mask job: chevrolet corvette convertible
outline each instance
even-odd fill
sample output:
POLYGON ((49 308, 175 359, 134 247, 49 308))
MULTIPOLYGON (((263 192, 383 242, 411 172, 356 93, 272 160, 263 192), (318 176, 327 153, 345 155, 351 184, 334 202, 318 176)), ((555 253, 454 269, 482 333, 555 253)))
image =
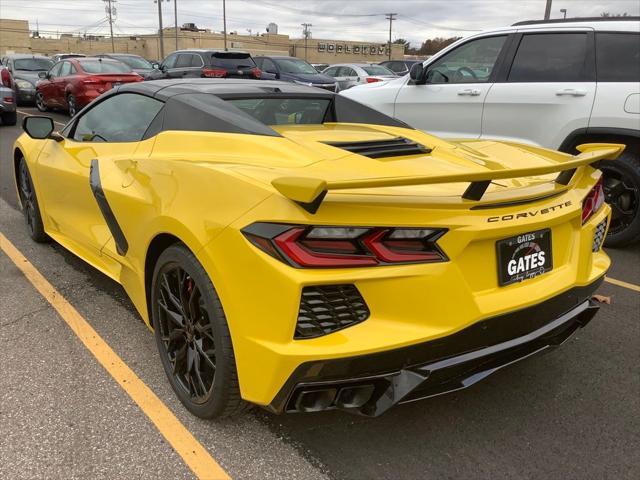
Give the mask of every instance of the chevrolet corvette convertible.
POLYGON ((59 133, 48 117, 27 117, 14 149, 16 187, 31 237, 38 242, 52 239, 121 284, 155 336, 161 361, 174 391, 189 411, 203 418, 229 416, 254 403, 276 413, 335 409, 377 417, 392 406, 468 387, 506 365, 559 345, 592 318, 598 307, 590 300, 611 262, 601 249, 611 211, 604 201, 597 161, 617 158, 624 146, 613 144, 582 144, 576 156, 514 143, 472 140, 443 141, 342 96, 314 88, 282 82, 196 79, 138 83, 118 86, 78 113, 59 133))

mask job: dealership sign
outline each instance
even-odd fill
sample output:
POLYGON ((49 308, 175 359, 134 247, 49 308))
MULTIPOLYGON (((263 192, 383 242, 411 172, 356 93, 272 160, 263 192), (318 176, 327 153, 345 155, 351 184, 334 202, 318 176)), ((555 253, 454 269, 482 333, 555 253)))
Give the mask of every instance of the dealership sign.
POLYGON ((318 52, 328 53, 347 54, 377 55, 384 55, 388 54, 388 49, 387 45, 359 45, 332 43, 318 43, 318 52))

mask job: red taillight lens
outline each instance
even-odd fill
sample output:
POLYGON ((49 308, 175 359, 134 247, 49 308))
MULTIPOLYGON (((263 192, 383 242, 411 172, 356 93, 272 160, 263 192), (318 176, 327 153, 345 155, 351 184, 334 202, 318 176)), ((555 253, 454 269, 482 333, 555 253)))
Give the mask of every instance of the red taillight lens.
POLYGON ((373 83, 382 81, 381 79, 374 77, 366 77, 366 82, 369 83, 373 83))
POLYGON ((582 224, 586 223, 592 215, 596 213, 603 205, 605 200, 602 178, 600 178, 596 184, 585 198, 583 201, 582 216, 582 224))
POLYGON ((12 85, 11 76, 8 70, 4 68, 0 70, 0 79, 2 83, 3 86, 10 88, 12 88, 12 85))
POLYGON ((202 72, 204 77, 211 78, 223 78, 227 76, 227 71, 223 69, 222 69, 203 68, 202 72))
POLYGON ((333 268, 356 267, 409 263, 422 263, 444 261, 448 259, 435 243, 446 231, 441 229, 394 228, 336 227, 307 226, 261 223, 257 223, 243 229, 243 233, 252 244, 275 258, 296 267, 305 268, 333 268))
POLYGON ((262 72, 258 67, 251 69, 251 71, 253 75, 256 79, 260 79, 261 77, 262 72))

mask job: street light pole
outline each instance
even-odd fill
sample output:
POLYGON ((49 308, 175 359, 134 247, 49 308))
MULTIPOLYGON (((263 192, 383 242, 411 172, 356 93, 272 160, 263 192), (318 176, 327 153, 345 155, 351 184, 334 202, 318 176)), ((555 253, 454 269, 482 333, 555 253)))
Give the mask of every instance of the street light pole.
POLYGON ((307 43, 309 35, 310 34, 309 29, 312 25, 313 24, 308 23, 307 23, 300 24, 304 27, 303 31, 305 44, 304 42, 304 58, 306 62, 307 60, 307 43))
POLYGON ((178 11, 177 4, 178 0, 174 0, 174 10, 175 30, 175 47, 176 51, 179 50, 179 44, 178 31, 179 33, 178 24, 178 11))
POLYGON ((224 45, 224 51, 227 51, 227 36, 226 15, 226 0, 223 0, 223 25, 224 45))
POLYGON ((398 14, 396 13, 388 13, 385 18, 389 20, 389 32, 388 51, 388 60, 391 60, 392 52, 392 23, 396 18, 394 17, 398 14))
POLYGON ((552 4, 552 0, 546 0, 546 5, 545 9, 544 20, 549 20, 550 18, 552 4))
POLYGON ((164 58, 163 32, 162 12, 162 8, 161 6, 162 0, 154 0, 157 2, 158 6, 159 28, 159 54, 160 56, 159 61, 162 61, 164 58))
POLYGON ((563 18, 566 19, 567 13, 567 9, 563 8, 564 9, 560 9, 560 12, 564 14, 563 18))

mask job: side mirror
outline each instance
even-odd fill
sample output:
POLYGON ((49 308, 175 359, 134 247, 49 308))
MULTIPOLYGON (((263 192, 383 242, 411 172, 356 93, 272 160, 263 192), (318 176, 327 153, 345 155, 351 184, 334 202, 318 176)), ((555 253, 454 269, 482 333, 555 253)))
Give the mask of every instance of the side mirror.
POLYGON ((48 72, 41 71, 38 73, 38 77, 41 79, 45 79, 48 78, 48 72))
POLYGON ((60 142, 63 137, 56 133, 54 133, 54 122, 50 117, 38 116, 29 116, 24 118, 22 128, 32 139, 46 139, 50 138, 60 142))
POLYGON ((153 62, 152 64, 152 68, 158 70, 160 69, 160 64, 156 62, 153 62))
POLYGON ((409 72, 410 79, 416 84, 421 84, 425 83, 424 80, 424 75, 425 71, 424 67, 422 63, 415 63, 411 68, 409 72))

